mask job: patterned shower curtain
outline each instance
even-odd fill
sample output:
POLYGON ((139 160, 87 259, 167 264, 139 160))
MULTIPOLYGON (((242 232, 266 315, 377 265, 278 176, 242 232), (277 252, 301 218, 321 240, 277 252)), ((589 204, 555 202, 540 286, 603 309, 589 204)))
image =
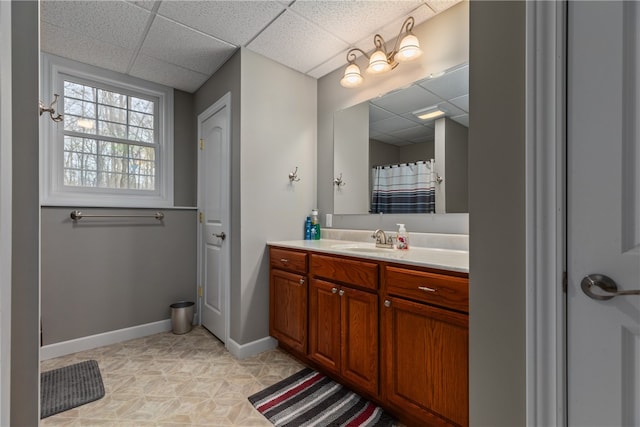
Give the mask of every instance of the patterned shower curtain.
POLYGON ((372 194, 371 213, 435 213, 435 183, 434 160, 373 167, 372 180, 373 185, 372 194))

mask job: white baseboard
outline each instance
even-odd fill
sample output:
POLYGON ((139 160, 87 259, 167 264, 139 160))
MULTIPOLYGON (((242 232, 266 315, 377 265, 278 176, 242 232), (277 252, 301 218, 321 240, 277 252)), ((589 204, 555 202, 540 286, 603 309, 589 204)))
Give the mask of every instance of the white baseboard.
POLYGON ((171 319, 167 319, 160 321, 136 326, 89 336, 44 346, 40 348, 40 361, 45 360, 78 352, 116 343, 172 330, 171 319))
POLYGON ((278 341, 269 336, 246 344, 239 344, 230 338, 228 340, 226 347, 231 354, 238 359, 244 359, 274 348, 277 347, 278 341))

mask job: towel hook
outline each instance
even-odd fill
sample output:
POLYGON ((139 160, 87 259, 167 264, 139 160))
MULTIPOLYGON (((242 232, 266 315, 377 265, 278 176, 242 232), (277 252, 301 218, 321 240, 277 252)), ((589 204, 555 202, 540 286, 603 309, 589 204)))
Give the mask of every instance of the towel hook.
POLYGON ((54 107, 57 103, 59 96, 58 94, 54 94, 54 99, 51 103, 48 108, 47 108, 41 100, 39 102, 39 115, 41 116, 44 112, 48 112, 51 118, 54 122, 60 122, 64 119, 62 115, 58 113, 58 114, 54 116, 54 114, 56 114, 54 107))
POLYGON ((339 189, 342 185, 343 186, 347 184, 342 180, 342 173, 340 173, 339 177, 335 178, 334 177, 333 184, 336 185, 339 189))
POLYGON ((290 182, 296 182, 300 181, 300 179, 297 175, 298 167, 296 166, 294 171, 290 172, 288 176, 290 182))

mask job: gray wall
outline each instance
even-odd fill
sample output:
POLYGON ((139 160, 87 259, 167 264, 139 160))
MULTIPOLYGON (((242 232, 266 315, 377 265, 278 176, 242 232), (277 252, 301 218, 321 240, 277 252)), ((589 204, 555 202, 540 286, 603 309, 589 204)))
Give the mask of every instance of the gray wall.
POLYGON ((230 338, 240 345, 268 337, 268 259, 265 241, 301 239, 304 218, 314 206, 316 167, 315 157, 316 143, 316 81, 243 48, 235 54, 195 93, 195 114, 199 114, 227 92, 231 92, 232 145, 231 150, 231 233, 228 240, 231 249, 230 338), (301 182, 291 184, 287 176, 298 165, 301 182))
POLYGON ((11 426, 37 426, 39 418, 39 264, 39 168, 38 123, 39 77, 38 2, 14 1, 12 5, 12 110, 13 118, 12 171, 12 233, 11 340, 11 397, 10 412, 11 426))
MULTIPOLYGON (((321 213, 333 213, 333 118, 334 112, 360 103, 426 77, 467 61, 469 50, 469 2, 463 1, 419 25, 412 30, 423 44, 423 55, 416 61, 401 64, 393 71, 383 76, 366 77, 363 85, 354 89, 343 88, 339 83, 344 71, 343 66, 318 80, 318 146, 317 159, 319 167, 318 172, 318 207, 321 213)), ((338 228, 371 229, 382 228, 386 230, 393 230, 397 229, 396 223, 405 223, 409 231, 468 233, 468 214, 428 215, 366 215, 333 215, 333 227, 338 228)), ((363 71, 366 67, 361 58, 358 63, 363 71)), ((320 222, 324 221, 324 214, 320 222)))
POLYGON ((189 93, 178 90, 174 90, 174 202, 174 206, 186 206, 195 207, 197 204, 197 129, 196 117, 194 111, 194 95, 189 93))
POLYGON ((471 2, 470 57, 470 125, 469 129, 470 243, 470 426, 526 426, 525 299, 525 83, 525 2, 471 2))
POLYGON ((443 180, 440 184, 436 185, 436 213, 468 213, 468 128, 448 118, 442 118, 435 121, 435 157, 436 161, 435 170, 443 180))
POLYGON ((240 309, 241 335, 234 338, 240 345, 268 337, 269 311, 269 295, 268 254, 265 241, 303 239, 303 222, 316 203, 317 84, 316 80, 250 51, 242 49, 242 106, 241 189, 242 207, 241 218, 242 234, 240 262, 242 274, 240 286, 241 305, 240 309), (297 165, 300 181, 293 183, 289 182, 288 175, 297 165))
MULTIPOLYGON (((85 218, 75 222, 69 218, 70 208, 58 207, 42 209, 41 226, 42 231, 41 242, 41 308, 43 344, 46 345, 167 319, 170 317, 170 303, 183 300, 196 301, 196 232, 197 219, 195 210, 162 210, 165 216, 163 222, 150 218, 114 219, 85 218)), ((98 209, 85 208, 86 213, 153 214, 156 210, 98 209)))
MULTIPOLYGON (((196 267, 197 233, 196 210, 163 210, 166 219, 160 223, 153 219, 138 219, 129 221, 84 219, 75 224, 69 218, 70 211, 76 209, 89 213, 142 214, 156 211, 121 209, 94 209, 85 206, 41 207, 41 313, 44 346, 96 334, 168 319, 170 315, 169 304, 181 300, 196 301, 197 272, 196 267)), ((174 90, 174 206, 195 207, 197 202, 196 168, 197 164, 196 120, 194 114, 194 95, 174 90)))
POLYGON ((241 317, 240 313, 241 301, 241 289, 239 285, 241 272, 240 253, 241 242, 240 213, 241 206, 240 193, 240 174, 241 122, 240 118, 241 104, 240 90, 241 72, 241 51, 238 51, 209 79, 194 94, 196 117, 227 93, 231 91, 231 212, 229 237, 226 241, 230 246, 231 267, 230 278, 231 285, 230 302, 230 337, 235 339, 241 335, 241 317))

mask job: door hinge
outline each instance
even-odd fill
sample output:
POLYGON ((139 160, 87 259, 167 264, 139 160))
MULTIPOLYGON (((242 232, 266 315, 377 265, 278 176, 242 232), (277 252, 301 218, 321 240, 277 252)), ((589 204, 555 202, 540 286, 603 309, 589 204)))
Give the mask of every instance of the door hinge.
POLYGON ((198 288, 198 297, 202 297, 203 295, 203 289, 200 285, 198 288))
POLYGON ((567 273, 565 270, 563 273, 562 284, 562 288, 564 293, 567 293, 568 283, 567 273))
POLYGON ((199 141, 199 146, 200 150, 204 150, 204 140, 201 138, 199 141))
POLYGON ((203 212, 199 212, 199 223, 203 223, 204 221, 204 217, 203 212))

